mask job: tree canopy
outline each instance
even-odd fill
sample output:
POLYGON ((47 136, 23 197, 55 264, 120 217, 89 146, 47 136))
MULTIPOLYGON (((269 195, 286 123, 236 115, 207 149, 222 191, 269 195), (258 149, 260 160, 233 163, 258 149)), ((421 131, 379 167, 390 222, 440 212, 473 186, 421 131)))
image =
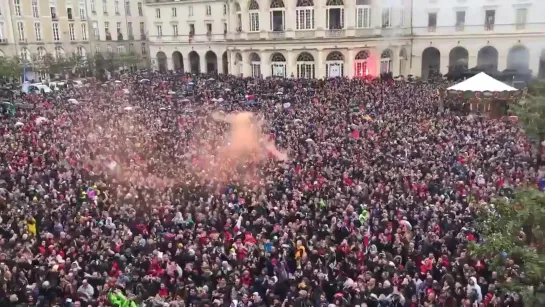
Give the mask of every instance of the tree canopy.
POLYGON ((11 79, 20 78, 22 73, 22 67, 20 62, 18 58, 16 57, 0 57, 0 78, 1 78, 11 79))

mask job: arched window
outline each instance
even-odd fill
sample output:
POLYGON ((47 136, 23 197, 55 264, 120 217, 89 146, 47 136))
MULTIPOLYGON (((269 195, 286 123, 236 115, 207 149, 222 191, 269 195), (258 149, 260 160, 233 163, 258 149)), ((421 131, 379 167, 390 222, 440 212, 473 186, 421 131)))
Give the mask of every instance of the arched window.
POLYGON ((367 60, 369 57, 369 53, 367 50, 363 50, 359 52, 358 52, 355 58, 355 62, 354 65, 355 71, 354 76, 357 77, 364 77, 368 75, 369 73, 367 62, 367 60))
POLYGON ((64 49, 62 47, 58 46, 56 47, 55 48, 55 57, 58 59, 62 58, 63 56, 64 58, 64 49))
POLYGON ((276 32, 281 32, 285 30, 285 6, 283 0, 274 0, 271 2, 270 9, 270 15, 271 31, 276 32))
POLYGON ((259 12, 259 5, 256 0, 250 0, 249 7, 248 6, 249 12, 249 23, 250 27, 249 31, 252 32, 258 32, 260 31, 259 12))
POLYGON ((296 30, 313 30, 314 28, 315 17, 314 16, 314 5, 313 0, 297 0, 296 17, 296 30))
POLYGON ((236 32, 239 33, 242 31, 242 17, 240 4, 237 1, 234 5, 236 14, 236 32))
POLYGON ((334 51, 329 54, 328 55, 326 59, 326 77, 329 78, 334 78, 344 76, 344 57, 341 52, 335 51, 334 51))
POLYGON ((300 78, 308 78, 310 79, 315 78, 315 66, 314 59, 312 55, 306 52, 300 53, 297 59, 297 77, 300 78))
POLYGON ((23 47, 20 52, 20 56, 21 60, 23 63, 27 63, 31 61, 31 57, 30 52, 28 49, 23 47))
POLYGON ((381 55, 381 65, 380 70, 381 74, 384 73, 390 73, 392 70, 392 53, 391 51, 387 49, 388 50, 384 50, 381 55))
POLYGON ((370 26, 370 21, 371 5, 370 0, 356 0, 356 28, 369 28, 370 26))
POLYGON ((259 55, 256 53, 251 53, 250 55, 251 73, 252 77, 257 78, 261 77, 261 61, 259 55))
POLYGON ((38 47, 37 49, 37 53, 38 59, 42 60, 45 57, 47 53, 46 49, 43 47, 38 47))
POLYGON ((271 57, 271 74, 272 76, 281 77, 286 77, 287 70, 286 69, 286 60, 284 56, 280 53, 274 53, 271 57))
POLYGON ((344 29, 344 23, 345 18, 344 13, 344 4, 343 0, 328 0, 326 3, 327 8, 326 11, 326 22, 327 28, 331 30, 335 30, 344 29))

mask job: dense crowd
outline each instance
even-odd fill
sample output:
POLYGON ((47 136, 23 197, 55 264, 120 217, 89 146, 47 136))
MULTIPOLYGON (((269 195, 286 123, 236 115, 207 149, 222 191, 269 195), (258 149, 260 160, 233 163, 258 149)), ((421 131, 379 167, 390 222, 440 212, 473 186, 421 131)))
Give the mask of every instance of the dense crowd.
POLYGON ((149 73, 128 75, 104 84, 91 82, 87 87, 69 87, 50 95, 30 94, 3 104, 0 179, 0 306, 175 306, 404 306, 523 306, 518 297, 501 295, 497 274, 488 269, 488 259, 471 259, 467 251, 468 241, 481 242, 474 226, 475 209, 519 186, 535 184, 538 170, 523 131, 510 121, 463 114, 438 108, 438 85, 415 82, 351 79, 313 80, 236 78, 232 76, 191 76, 149 73), (279 160, 264 147, 265 158, 224 156, 216 150, 229 141, 229 123, 215 121, 213 114, 231 114, 250 111, 260 119, 262 134, 289 158, 279 160))

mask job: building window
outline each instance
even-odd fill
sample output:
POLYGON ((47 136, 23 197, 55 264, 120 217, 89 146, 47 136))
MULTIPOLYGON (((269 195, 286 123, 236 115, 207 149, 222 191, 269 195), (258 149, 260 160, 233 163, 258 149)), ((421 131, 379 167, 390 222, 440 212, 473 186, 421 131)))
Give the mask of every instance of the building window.
POLYGON ((74 23, 69 23, 69 32, 70 40, 72 41, 76 40, 75 32, 74 23))
POLYGON ((297 77, 300 78, 308 78, 310 79, 315 78, 315 67, 314 58, 309 54, 305 52, 301 54, 300 54, 297 59, 297 77))
POLYGON ((103 12, 105 14, 107 14, 108 13, 107 8, 107 0, 102 0, 103 12))
POLYGON ((82 40, 86 40, 88 39, 87 36, 87 24, 83 23, 81 25, 81 30, 82 40))
POLYGON ((109 30, 109 22, 105 22, 104 24, 105 32, 105 38, 106 40, 110 40, 112 39, 111 34, 109 30))
POLYGON ((524 29, 527 22, 527 12, 528 12, 527 8, 518 8, 516 11, 516 26, 518 30, 523 29, 524 29))
POLYGON ((135 44, 131 43, 129 45, 129 52, 134 52, 134 45, 135 44))
POLYGON ((259 14, 257 11, 253 11, 249 13, 250 30, 248 31, 253 32, 259 32, 259 14))
POLYGON ((87 16, 86 15, 85 0, 80 0, 79 9, 80 20, 85 21, 87 16))
POLYGON ((178 25, 172 25, 172 32, 174 36, 178 36, 178 25))
POLYGON ((392 26, 391 23, 391 8, 383 8, 382 15, 382 28, 388 28, 392 26))
POLYGON ((90 0, 90 7, 92 12, 95 13, 96 11, 96 4, 95 0, 90 0))
POLYGON ((227 6, 225 3, 223 6, 223 15, 227 15, 227 6))
POLYGON ((109 45, 107 47, 107 51, 108 53, 112 53, 113 51, 112 47, 109 45))
POLYGON ((172 17, 177 17, 177 8, 173 7, 172 10, 172 17))
POLYGON ((125 2, 125 12, 126 16, 131 16, 131 11, 130 2, 131 1, 127 0, 125 2))
POLYGON ((100 53, 101 52, 100 45, 96 45, 95 47, 95 51, 96 53, 100 53))
POLYGON ((464 31, 466 12, 464 11, 457 11, 456 14, 456 30, 459 31, 464 31))
POLYGON ((72 8, 67 8, 67 16, 68 20, 73 20, 73 15, 72 8))
POLYGON ((22 0, 14 0, 15 15, 18 16, 22 16, 21 1, 22 0))
POLYGON ((78 55, 82 57, 85 55, 85 52, 83 47, 79 46, 78 46, 76 50, 78 51, 76 51, 77 55, 78 55))
POLYGON ((224 23, 224 34, 227 34, 228 30, 227 23, 224 23))
POLYGON ((310 30, 314 29, 314 24, 315 20, 314 13, 314 4, 312 0, 298 0, 296 10, 296 30, 310 30))
POLYGON ((119 15, 120 13, 119 6, 119 2, 120 1, 116 0, 114 2, 114 11, 116 15, 119 15))
POLYGON ((93 29, 93 34, 95 38, 96 39, 100 39, 100 36, 98 24, 95 20, 92 25, 93 29))
POLYGON ((486 10, 485 15, 485 30, 487 31, 491 31, 494 29, 495 21, 495 10, 486 10))
POLYGON ((26 37, 25 33, 24 24, 23 22, 17 22, 17 26, 19 41, 25 41, 26 37))
POLYGON ((193 6, 189 5, 191 6, 188 6, 188 16, 191 17, 193 16, 193 6))
POLYGON ((39 18, 39 8, 37 0, 32 0, 32 13, 34 18, 39 18))
POLYGON ((34 23, 34 27, 36 39, 36 41, 42 41, 41 24, 39 23, 34 23))
POLYGON ((139 16, 143 16, 143 10, 142 3, 140 2, 137 3, 138 11, 139 16))
POLYGON ((45 49, 46 48, 40 47, 38 47, 37 51, 38 57, 39 59, 43 59, 47 53, 45 49))
POLYGON ((161 17, 161 12, 160 8, 156 8, 155 13, 156 18, 160 19, 161 17))
POLYGON ((194 24, 189 24, 189 36, 193 36, 195 33, 195 29, 194 24))
POLYGON ((118 46, 117 49, 118 53, 120 53, 120 54, 125 52, 125 47, 122 45, 118 46))
POLYGON ((55 57, 58 59, 62 58, 64 54, 64 49, 63 51, 62 47, 58 46, 56 47, 55 48, 55 57))
POLYGON ((21 58, 24 62, 28 62, 30 59, 30 51, 26 48, 22 48, 20 54, 21 58))
POLYGON ((143 43, 141 45, 141 52, 143 55, 147 54, 146 45, 147 44, 143 43))
POLYGON ((54 41, 60 41, 60 40, 59 23, 53 23, 52 26, 53 33, 53 37, 54 41))
POLYGON ((145 24, 144 22, 140 22, 140 26, 139 24, 140 30, 140 34, 141 36, 145 36, 146 32, 145 34, 145 24))
POLYGON ((127 25, 127 31, 129 38, 130 39, 134 39, 134 36, 132 26, 132 22, 128 22, 127 25))
POLYGON ((156 25, 157 38, 158 37, 162 37, 162 25, 156 25))
POLYGON ((211 23, 207 23, 206 25, 207 33, 206 31, 207 35, 211 35, 212 33, 212 25, 211 23))
POLYGON ((434 13, 428 13, 428 32, 434 32, 436 31, 437 21, 437 13, 433 12, 434 13))
POLYGON ((333 30, 344 29, 344 4, 342 0, 328 0, 326 6, 327 4, 326 13, 326 25, 328 29, 333 30))
POLYGON ((211 6, 212 5, 206 5, 206 14, 207 16, 211 16, 211 11, 212 13, 211 6))
POLYGON ((0 22, 0 41, 4 41, 5 38, 4 33, 4 23, 2 22, 0 22))
POLYGON ((58 20, 58 17, 56 13, 56 7, 54 6, 52 6, 50 7, 51 15, 52 20, 58 20))
POLYGON ((117 38, 119 40, 123 40, 122 27, 122 26, 121 22, 117 22, 116 24, 116 28, 117 38))
POLYGON ((356 28, 369 28, 370 26, 370 13, 371 7, 368 1, 364 0, 357 0, 356 3, 356 28))

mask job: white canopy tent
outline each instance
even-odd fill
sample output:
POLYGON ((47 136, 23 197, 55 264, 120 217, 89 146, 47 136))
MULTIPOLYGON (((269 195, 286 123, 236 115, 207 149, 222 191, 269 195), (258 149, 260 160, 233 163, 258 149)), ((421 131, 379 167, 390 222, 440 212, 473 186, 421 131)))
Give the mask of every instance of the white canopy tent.
POLYGON ((457 91, 486 92, 492 92, 517 91, 517 89, 510 86, 502 82, 497 80, 483 72, 482 72, 462 82, 448 88, 447 91, 457 91))

